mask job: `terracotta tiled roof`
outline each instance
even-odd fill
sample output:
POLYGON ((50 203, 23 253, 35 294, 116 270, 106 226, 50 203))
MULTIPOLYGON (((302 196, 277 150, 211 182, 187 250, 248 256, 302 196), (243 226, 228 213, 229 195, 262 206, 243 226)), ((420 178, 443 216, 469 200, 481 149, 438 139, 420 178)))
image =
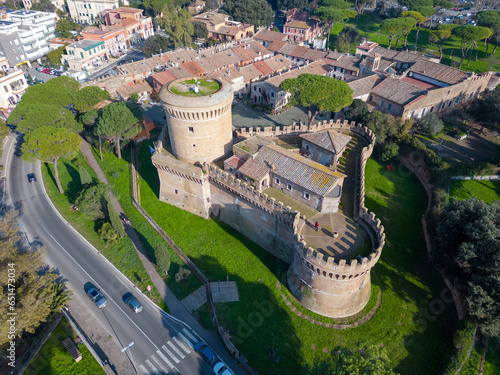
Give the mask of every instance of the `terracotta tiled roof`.
POLYGON ((274 72, 272 68, 269 67, 269 65, 267 65, 266 61, 258 61, 253 64, 255 68, 259 70, 262 74, 262 75, 266 76, 271 74, 274 72))
POLYGON ((279 71, 292 66, 292 62, 290 62, 287 58, 280 54, 279 54, 265 60, 266 64, 274 71, 279 71))
POLYGON ((353 90, 353 98, 356 98, 365 95, 369 94, 375 86, 383 80, 376 73, 367 77, 362 78, 348 83, 349 87, 353 90))
POLYGON ((187 70, 194 76, 201 75, 205 72, 204 71, 196 61, 188 61, 182 64, 182 66, 187 70))
POLYGON ((253 159, 250 159, 238 170, 243 174, 257 180, 261 178, 272 169, 273 174, 297 185, 306 190, 322 196, 326 195, 330 190, 334 188, 338 179, 345 176, 333 171, 322 165, 293 152, 287 150, 279 146, 273 145, 267 146, 263 146, 253 159))
POLYGON ((177 77, 172 74, 167 70, 164 71, 155 74, 151 77, 158 82, 162 86, 177 79, 177 77))
POLYGON ((324 131, 305 134, 300 136, 303 139, 324 149, 333 153, 333 154, 337 154, 346 147, 352 138, 351 137, 335 131, 333 130, 328 130, 324 131))
POLYGON ((254 39, 256 40, 260 40, 264 41, 271 42, 279 40, 282 41, 286 41, 288 37, 287 34, 282 33, 269 30, 262 30, 255 34, 254 39))
POLYGON ((412 67, 411 65, 410 71, 414 72, 433 79, 452 85, 460 82, 468 78, 469 74, 457 69, 444 65, 432 62, 422 59, 418 59, 416 63, 412 67))
POLYGON ((301 12, 298 8, 294 8, 287 11, 286 15, 286 19, 290 20, 292 19, 296 20, 300 20, 305 21, 309 19, 309 14, 306 12, 301 12))
POLYGON ((161 58, 157 57, 153 57, 141 60, 119 66, 117 68, 126 74, 134 74, 132 75, 143 74, 152 71, 159 66, 163 66, 163 62, 161 58))
POLYGON ((266 80, 267 83, 279 89, 279 85, 286 79, 291 78, 297 78, 301 74, 309 74, 324 75, 332 70, 324 63, 326 62, 322 61, 316 61, 304 66, 300 68, 294 69, 280 75, 277 75, 266 80))
POLYGON ((261 71, 256 68, 252 63, 251 65, 247 65, 239 68, 240 73, 243 75, 245 83, 246 82, 250 82, 257 79, 261 78, 263 76, 261 71))
POLYGON ((198 56, 198 55, 196 51, 192 49, 187 49, 181 48, 183 49, 178 49, 164 54, 160 57, 165 61, 166 64, 179 63, 180 63, 194 59, 198 56))
POLYGON ((232 84, 236 81, 234 80, 244 76, 243 75, 243 74, 238 71, 235 67, 231 66, 232 67, 225 68, 209 74, 208 76, 211 77, 228 82, 230 84, 232 84))
POLYGON ((185 68, 182 66, 178 66, 180 67, 175 67, 169 68, 166 70, 177 78, 180 78, 191 77, 191 73, 185 68))
POLYGON ((150 85, 145 81, 143 81, 143 82, 132 85, 124 85, 116 90, 120 96, 124 99, 128 99, 131 94, 134 93, 140 93, 152 91, 152 89, 150 85))
POLYGON ((224 161, 224 164, 228 164, 228 165, 238 169, 245 163, 245 160, 239 158, 238 156, 234 155, 224 161))
POLYGON ((373 88, 372 93, 377 95, 383 98, 404 106, 405 105, 419 97, 421 95, 427 92, 421 88, 401 80, 390 77, 388 77, 376 86, 373 88))
POLYGON ((306 23, 308 22, 297 20, 293 20, 283 25, 286 27, 290 27, 302 29, 309 29, 311 26, 306 23))
POLYGON ((108 12, 113 13, 131 13, 133 14, 138 13, 142 13, 143 11, 144 10, 134 8, 126 7, 118 7, 120 8, 112 9, 107 9, 108 12))
POLYGON ((269 50, 276 53, 280 52, 281 54, 281 48, 284 48, 282 47, 288 43, 285 41, 277 40, 275 41, 274 41, 267 47, 268 49, 269 50))
POLYGON ((410 77, 407 76, 400 79, 403 81, 412 84, 421 88, 425 90, 430 90, 440 88, 440 86, 436 85, 410 77))
POLYGON ((150 131, 154 129, 155 125, 153 121, 146 115, 144 115, 141 123, 139 126, 139 132, 136 137, 132 138, 132 140, 137 141, 145 138, 148 139, 150 138, 150 131))

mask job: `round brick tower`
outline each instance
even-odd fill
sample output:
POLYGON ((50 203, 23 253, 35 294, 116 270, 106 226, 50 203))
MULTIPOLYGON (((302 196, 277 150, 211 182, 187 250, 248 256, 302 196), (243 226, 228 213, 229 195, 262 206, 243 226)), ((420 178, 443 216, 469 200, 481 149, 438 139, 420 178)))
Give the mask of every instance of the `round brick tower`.
POLYGON ((173 154, 182 161, 190 163, 201 162, 211 162, 228 154, 232 147, 232 122, 231 107, 233 99, 233 90, 228 83, 214 79, 200 78, 182 78, 172 82, 161 89, 159 96, 166 113, 168 132, 173 154))

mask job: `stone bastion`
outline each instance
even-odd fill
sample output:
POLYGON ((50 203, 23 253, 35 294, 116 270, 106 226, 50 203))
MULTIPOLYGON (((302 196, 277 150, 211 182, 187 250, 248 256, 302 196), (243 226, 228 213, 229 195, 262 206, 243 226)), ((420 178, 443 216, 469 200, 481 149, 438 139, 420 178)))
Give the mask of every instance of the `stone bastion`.
POLYGON ((187 163, 196 163, 211 162, 228 154, 232 147, 232 120, 231 107, 233 99, 233 91, 231 86, 226 82, 214 79, 204 78, 199 79, 192 77, 178 79, 173 81, 161 89, 159 96, 166 113, 169 138, 174 156, 187 163))

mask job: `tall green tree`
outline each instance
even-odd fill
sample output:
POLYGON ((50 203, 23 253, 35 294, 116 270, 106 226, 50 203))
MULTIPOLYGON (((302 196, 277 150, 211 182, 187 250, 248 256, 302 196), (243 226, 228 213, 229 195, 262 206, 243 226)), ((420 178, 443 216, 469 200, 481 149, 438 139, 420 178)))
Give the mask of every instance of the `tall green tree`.
POLYGON ((481 125, 481 133, 485 127, 492 130, 500 131, 500 86, 497 86, 495 90, 485 91, 481 94, 481 97, 475 99, 472 103, 468 110, 474 117, 481 125))
POLYGON ((254 25, 255 27, 262 26, 269 26, 273 20, 273 11, 267 0, 228 0, 224 2, 223 8, 233 19, 237 21, 254 25))
POLYGON ((99 111, 95 109, 91 109, 87 111, 81 116, 80 117, 80 121, 83 125, 88 126, 93 126, 97 123, 96 122, 99 117, 99 111))
POLYGON ((424 133, 433 137, 440 133, 444 129, 444 124, 442 120, 434 113, 428 113, 420 119, 420 120, 418 125, 424 133))
POLYGON ((63 194, 64 192, 60 182, 58 170, 57 166, 57 162, 60 157, 69 157, 75 154, 79 149, 81 141, 80 137, 76 134, 71 132, 67 129, 50 126, 43 126, 32 131, 26 134, 24 142, 21 149, 22 153, 22 159, 26 161, 32 161, 39 160, 43 162, 52 162, 54 167, 54 175, 59 192, 63 194))
POLYGON ((327 46, 329 49, 330 43, 330 37, 331 29, 333 25, 338 22, 342 22, 345 15, 344 11, 349 9, 350 4, 343 0, 325 0, 321 3, 322 5, 315 10, 315 14, 324 22, 327 24, 327 46))
POLYGON ((167 6, 168 2, 167 0, 144 0, 143 5, 146 9, 152 12, 155 17, 158 17, 163 10, 167 6))
POLYGON ((156 264, 157 264, 161 271, 167 274, 170 268, 171 263, 170 256, 167 246, 165 244, 161 244, 156 246, 155 251, 156 264))
POLYGON ((468 66, 470 63, 472 49, 474 46, 477 50, 477 42, 491 36, 491 30, 487 28, 479 26, 465 25, 456 27, 451 33, 460 38, 462 57, 459 65, 459 69, 461 69, 463 62, 469 52, 468 66))
POLYGON ((73 35, 69 32, 72 31, 80 31, 81 27, 78 23, 72 21, 71 19, 63 17, 60 17, 56 24, 56 31, 58 36, 62 38, 65 38, 74 39, 73 35))
POLYGON ((436 43, 438 46, 440 53, 440 62, 443 56, 443 46, 446 41, 450 38, 452 34, 452 29, 457 25, 453 25, 453 27, 447 28, 441 28, 441 26, 452 26, 451 24, 449 25, 439 25, 437 30, 432 30, 429 32, 429 36, 431 43, 436 43))
POLYGON ((206 40, 208 37, 208 30, 205 23, 201 22, 193 22, 194 33, 193 34, 193 39, 202 39, 206 40))
POLYGON ((81 89, 76 93, 73 105, 76 110, 81 114, 86 112, 102 101, 110 99, 108 91, 97 86, 88 86, 81 89))
MULTIPOLYGON (((490 11, 489 10, 478 12, 475 16, 475 20, 477 21, 477 25, 488 28, 492 30, 492 37, 486 38, 486 50, 484 56, 485 58, 488 53, 490 40, 493 39, 494 42, 498 42, 500 38, 500 11, 490 11)), ((495 48, 492 54, 495 54, 496 50, 496 45, 499 43, 495 43, 495 48)))
MULTIPOLYGON (((417 11, 403 11, 401 14, 402 17, 408 17, 412 18, 416 20, 417 32, 415 38, 415 44, 416 46, 418 42, 418 38, 421 25, 426 21, 426 17, 417 11)), ((405 41, 405 47, 406 45, 406 39, 405 41)))
POLYGON ((121 159, 121 154, 120 141, 134 137, 138 134, 138 127, 139 123, 142 118, 141 111, 135 106, 128 105, 122 101, 117 103, 113 103, 103 108, 101 115, 97 122, 96 134, 102 137, 113 140, 116 145, 118 158, 121 159))
MULTIPOLYGON (((407 21, 403 21, 403 18, 391 18, 384 20, 381 24, 381 30, 389 34, 389 42, 388 49, 391 49, 392 43, 393 38, 398 35, 400 35, 403 31, 404 26, 406 22, 407 21)), ((396 46, 395 49, 397 47, 397 43, 396 42, 396 46)))
POLYGON ((99 183, 96 185, 86 185, 83 189, 79 194, 75 202, 81 212, 88 218, 95 221, 96 220, 105 217, 105 213, 106 211, 108 198, 110 193, 107 185, 103 183, 99 183))
POLYGON ((50 309, 51 313, 60 311, 63 306, 65 306, 70 299, 71 291, 66 288, 65 282, 61 281, 57 281, 52 284, 51 290, 52 294, 52 299, 50 305, 50 309))
POLYGON ((295 78, 291 78, 287 79, 280 84, 280 88, 290 93, 292 104, 300 104, 308 107, 308 126, 311 126, 315 118, 320 111, 328 111, 337 112, 351 104, 353 100, 352 95, 353 91, 345 82, 337 79, 325 76, 321 76, 310 74, 302 74, 295 78))
POLYGON ((161 35, 157 34, 148 38, 143 45, 142 50, 146 57, 150 57, 153 55, 159 54, 165 52, 169 50, 169 43, 170 45, 169 39, 161 35))
POLYGON ((53 78, 47 82, 42 84, 33 85, 27 88, 25 93, 23 95, 20 105, 42 104, 57 105, 64 107, 68 106, 74 101, 74 96, 79 89, 80 85, 75 79, 65 76, 61 76, 59 77, 53 78))
POLYGON ((178 9, 172 5, 164 9, 163 13, 163 17, 159 19, 160 26, 164 28, 174 43, 175 47, 186 46, 191 46, 192 42, 192 36, 194 32, 193 24, 191 21, 191 15, 184 9, 178 9))
POLYGON ((52 126, 67 129, 74 132, 79 132, 84 128, 75 119, 74 113, 58 105, 53 105, 49 104, 45 105, 40 103, 28 104, 21 104, 21 102, 11 114, 8 120, 10 125, 16 125, 18 130, 24 134, 44 126, 52 126))

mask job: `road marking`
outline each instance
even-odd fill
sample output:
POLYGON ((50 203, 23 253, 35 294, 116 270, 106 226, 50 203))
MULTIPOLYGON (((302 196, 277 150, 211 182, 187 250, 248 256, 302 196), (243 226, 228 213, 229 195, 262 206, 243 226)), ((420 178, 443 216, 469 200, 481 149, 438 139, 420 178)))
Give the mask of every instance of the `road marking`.
POLYGON ((140 368, 143 374, 147 374, 148 372, 146 368, 141 364, 142 365, 139 365, 140 368))
POLYGON ((156 353, 162 358, 164 362, 166 362, 171 369, 175 368, 174 367, 174 366, 168 358, 167 358, 159 349, 156 353))
POLYGON ((166 374, 168 374, 168 370, 164 367, 162 363, 157 359, 155 355, 151 355, 151 358, 155 361, 162 371, 163 372, 166 374))
POLYGON ((181 359, 184 359, 185 357, 183 353, 170 341, 167 342, 167 343, 176 353, 181 359))
POLYGON ((169 349, 164 345, 162 347, 167 354, 174 360, 176 364, 180 362, 179 359, 177 359, 169 349))
POLYGON ((182 329, 182 330, 189 338, 189 339, 193 340, 191 341, 192 343, 193 348, 194 346, 199 340, 198 340, 185 328, 182 329))
MULTIPOLYGON (((177 337, 173 337, 174 340, 177 344, 180 347, 188 354, 192 353, 191 352, 191 350, 187 348, 185 344, 178 339, 177 337)), ((179 336, 185 340, 188 344, 189 346, 189 343, 186 338, 181 334, 183 333, 178 332, 179 336)))
POLYGON ((150 362, 148 358, 146 361, 145 359, 146 364, 151 368, 156 375, 161 375, 161 374, 158 370, 151 362, 151 360, 150 362))

